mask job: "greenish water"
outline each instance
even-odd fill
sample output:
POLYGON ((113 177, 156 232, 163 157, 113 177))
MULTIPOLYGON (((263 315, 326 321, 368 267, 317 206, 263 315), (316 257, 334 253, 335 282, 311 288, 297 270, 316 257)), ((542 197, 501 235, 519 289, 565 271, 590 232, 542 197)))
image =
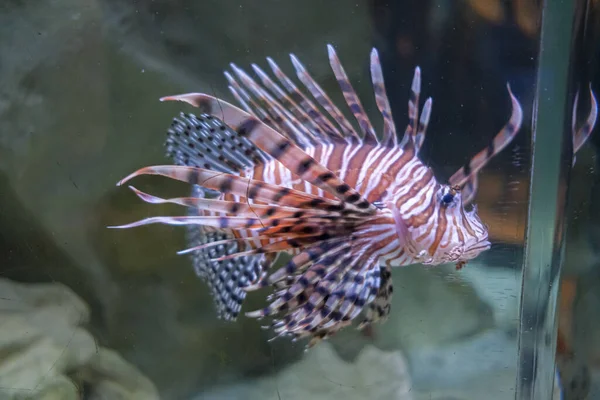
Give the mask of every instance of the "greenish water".
MULTIPOLYGON (((0 5, 0 186, 1 276, 13 282, 64 284, 78 296, 18 294, 26 321, 39 309, 48 310, 35 329, 54 338, 49 366, 40 373, 43 382, 67 382, 58 398, 70 398, 78 392, 100 393, 110 380, 118 388, 133 386, 126 398, 142 398, 157 394, 164 399, 296 398, 467 399, 513 399, 517 376, 517 338, 525 224, 511 217, 527 214, 527 201, 508 201, 512 182, 528 183, 531 110, 535 91, 538 38, 523 36, 508 13, 503 22, 491 23, 465 4, 439 1, 413 8, 401 1, 389 7, 372 0, 335 5, 318 2, 245 4, 231 1, 121 2, 106 0, 59 0, 45 4, 22 1, 0 5), (326 43, 334 45, 369 114, 377 115, 368 73, 368 54, 374 45, 385 55, 384 73, 397 119, 404 124, 411 72, 417 63, 423 70, 424 96, 434 96, 434 110, 423 154, 442 180, 491 140, 508 116, 505 83, 510 81, 525 110, 524 128, 517 140, 480 177, 496 180, 501 190, 495 199, 478 204, 493 220, 514 228, 516 239, 510 243, 495 239, 493 249, 459 273, 450 266, 430 270, 417 266, 394 270, 395 291, 391 317, 368 337, 350 328, 306 354, 302 343, 290 343, 286 338, 268 343, 271 333, 260 328, 260 323, 243 317, 234 323, 217 320, 207 288, 195 275, 188 258, 174 253, 186 247, 184 228, 155 226, 120 231, 105 228, 150 216, 177 213, 174 207, 144 204, 129 191, 115 186, 117 181, 141 166, 169 163, 164 154, 165 132, 173 117, 186 108, 182 104, 159 103, 160 96, 196 91, 230 99, 222 72, 231 61, 245 68, 271 55, 289 73, 288 53, 296 53, 337 102, 341 100, 327 62, 326 43), (62 310, 80 310, 79 300, 90 308, 63 321, 62 310), (73 342, 77 325, 91 336, 73 342), (124 358, 118 362, 98 349, 109 349, 124 358), (116 376, 102 381, 102 365, 116 376), (55 337, 59 324, 70 327, 55 337)), ((593 271, 595 253, 586 242, 593 161, 592 145, 581 154, 572 176, 572 209, 565 269, 584 282, 574 313, 575 320, 597 333, 595 319, 581 310, 595 306, 593 271)), ((139 189, 164 197, 187 196, 189 187, 155 177, 141 177, 135 184, 139 189)), ((9 398, 35 398, 40 383, 28 375, 19 381, 7 372, 0 385, 9 398)), ((246 312, 263 306, 267 290, 251 294, 243 307, 246 312)), ((20 355, 24 347, 8 340, 0 348, 0 372, 5 354, 20 355)), ((591 334, 574 335, 594 355, 598 348, 591 334)), ((23 327, 9 329, 0 322, 0 338, 18 338, 23 327)), ((18 313, 4 303, 0 312, 18 313)), ((18 298, 12 291, 0 301, 18 298)))

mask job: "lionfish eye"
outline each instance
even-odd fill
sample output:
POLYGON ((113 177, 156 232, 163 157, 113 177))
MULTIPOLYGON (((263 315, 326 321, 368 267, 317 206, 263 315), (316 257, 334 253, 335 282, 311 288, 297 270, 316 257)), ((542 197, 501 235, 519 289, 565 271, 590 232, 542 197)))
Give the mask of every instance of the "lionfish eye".
POLYGON ((453 202, 454 198, 454 194, 450 193, 446 193, 442 198, 442 202, 445 204, 449 204, 453 202))
POLYGON ((458 192, 457 188, 453 187, 448 187, 444 188, 441 194, 441 201, 443 205, 448 205, 452 204, 455 200, 457 192, 458 192))

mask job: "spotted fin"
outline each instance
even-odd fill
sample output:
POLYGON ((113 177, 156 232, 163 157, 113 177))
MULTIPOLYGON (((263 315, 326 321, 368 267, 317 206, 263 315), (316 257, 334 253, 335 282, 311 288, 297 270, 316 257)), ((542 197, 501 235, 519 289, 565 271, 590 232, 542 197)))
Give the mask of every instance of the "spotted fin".
POLYGON ((388 267, 382 267, 380 272, 381 280, 380 286, 374 301, 368 306, 366 316, 359 326, 359 329, 363 329, 375 322, 384 322, 387 318, 391 310, 391 306, 393 291, 393 285, 391 273, 391 269, 388 267))
MULTIPOLYGON (((196 273, 208 286, 214 302, 218 317, 227 320, 235 320, 239 313, 247 293, 245 288, 255 285, 264 275, 264 271, 268 264, 266 259, 262 256, 243 256, 222 261, 213 261, 228 254, 235 254, 246 248, 235 242, 229 242, 224 244, 193 252, 191 256, 192 264, 196 273)), ((232 232, 208 227, 201 225, 187 225, 187 242, 199 245, 233 238, 232 232)), ((205 198, 202 188, 196 185, 192 191, 191 196, 195 198, 205 198)), ((189 216, 196 216, 204 215, 205 211, 194 207, 189 207, 189 216)))
POLYGON ((352 239, 344 238, 336 238, 313 245, 294 257, 287 264, 268 278, 268 282, 275 285, 279 288, 271 297, 271 302, 266 308, 245 314, 251 317, 262 318, 268 316, 276 317, 271 326, 278 336, 292 336, 297 339, 311 336, 310 347, 320 340, 331 336, 344 326, 349 325, 376 296, 380 286, 380 270, 376 258, 363 248, 358 248, 352 245, 352 239))
MULTIPOLYGON (((174 119, 167 133, 166 148, 168 156, 180 167, 202 167, 208 170, 237 174, 248 168, 265 162, 270 157, 255 146, 248 139, 238 135, 220 120, 209 115, 197 116, 181 113, 179 117, 174 119)), ((223 260, 219 260, 225 256, 245 251, 255 243, 232 241, 190 252, 191 263, 196 273, 207 285, 211 293, 218 317, 227 320, 236 320, 246 296, 246 288, 256 285, 265 275, 265 270, 269 265, 269 259, 263 255, 247 255, 223 260)), ((217 213, 226 213, 248 205, 230 204, 206 197, 218 195, 219 191, 194 184, 190 196, 186 198, 163 199, 149 195, 132 188, 140 198, 151 203, 161 203, 170 202, 188 207, 188 217, 213 216, 217 213)), ((188 224, 186 239, 189 247, 199 247, 206 244, 234 239, 233 231, 195 224, 188 224)))
POLYGON ((269 157, 246 138, 239 135, 218 119, 206 114, 198 116, 181 113, 179 117, 174 119, 167 132, 166 149, 167 156, 173 159, 176 164, 203 168, 228 173, 240 173, 243 169, 264 163, 269 157))

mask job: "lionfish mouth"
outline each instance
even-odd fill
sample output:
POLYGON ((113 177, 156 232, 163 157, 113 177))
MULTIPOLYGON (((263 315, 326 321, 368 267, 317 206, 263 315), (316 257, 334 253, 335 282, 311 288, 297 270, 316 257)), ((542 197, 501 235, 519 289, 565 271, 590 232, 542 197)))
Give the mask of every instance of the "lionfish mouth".
POLYGON ((464 254, 466 256, 462 258, 468 259, 472 259, 476 257, 481 253, 490 249, 491 247, 491 242, 490 242, 486 239, 485 239, 478 242, 472 246, 467 249, 464 254))

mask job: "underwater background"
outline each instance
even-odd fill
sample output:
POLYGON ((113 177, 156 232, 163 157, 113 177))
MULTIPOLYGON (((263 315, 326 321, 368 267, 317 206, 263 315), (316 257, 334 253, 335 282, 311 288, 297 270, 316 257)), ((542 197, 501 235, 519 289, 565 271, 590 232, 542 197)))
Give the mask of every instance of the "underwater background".
MULTIPOLYGON (((539 33, 543 4, 538 1, 463 0, 318 2, 150 0, 56 0, 44 2, 9 0, 0 5, 0 368, 0 399, 336 399, 511 399, 515 397, 522 268, 527 227, 532 118, 541 39, 539 33), (350 328, 305 353, 303 344, 283 339, 267 342, 273 333, 260 328, 261 322, 241 317, 234 323, 217 319, 207 286, 196 277, 188 257, 174 254, 185 247, 185 228, 154 226, 116 232, 105 227, 173 211, 165 205, 143 205, 128 190, 118 190, 114 184, 132 170, 148 165, 169 163, 163 144, 171 119, 187 108, 182 103, 159 103, 160 96, 196 91, 232 100, 222 72, 231 61, 244 68, 272 56, 286 72, 292 71, 287 55, 294 52, 335 101, 342 98, 326 58, 326 43, 333 44, 368 113, 376 111, 369 75, 368 55, 372 47, 379 49, 387 90, 398 126, 406 125, 406 105, 414 66, 422 67, 422 96, 435 99, 423 156, 442 181, 490 141, 510 115, 507 81, 524 108, 524 124, 516 140, 482 171, 476 205, 490 231, 491 249, 457 272, 452 265, 430 269, 417 265, 394 270, 395 291, 390 319, 367 335, 350 328)), ((597 148, 600 138, 595 131, 571 170, 565 254, 559 304, 559 326, 575 356, 561 367, 566 399, 600 398, 600 222, 597 148)), ((572 88, 598 85, 599 4, 592 0, 579 2, 577 42, 573 44, 572 88)), ((137 188, 166 196, 187 195, 188 187, 160 179, 140 178, 137 188)), ((245 312, 264 306, 264 295, 252 293, 244 306, 245 312)), ((589 100, 582 95, 581 117, 588 112, 589 100)))

